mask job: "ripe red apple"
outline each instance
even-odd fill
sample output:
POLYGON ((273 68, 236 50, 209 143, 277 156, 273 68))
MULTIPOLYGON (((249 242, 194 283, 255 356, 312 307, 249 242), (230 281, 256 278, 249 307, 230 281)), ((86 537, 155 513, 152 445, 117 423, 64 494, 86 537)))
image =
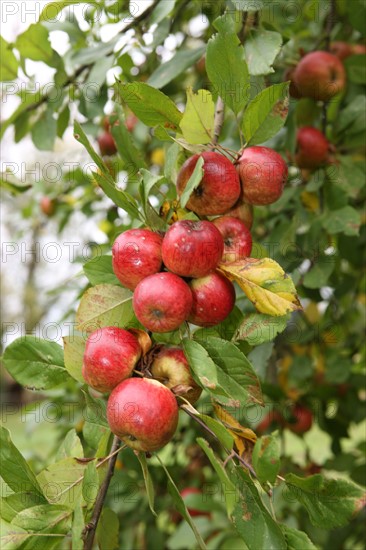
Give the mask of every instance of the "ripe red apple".
POLYGON ((83 359, 82 374, 87 384, 96 390, 103 393, 110 391, 122 381, 131 376, 133 370, 142 353, 140 345, 136 337, 126 330, 116 327, 103 327, 90 334, 87 340, 83 359))
POLYGON ((110 156, 114 155, 117 151, 116 145, 113 137, 111 133, 107 131, 103 133, 97 138, 97 139, 101 155, 104 156, 110 156))
POLYGON ((256 426, 255 431, 258 435, 261 435, 272 429, 276 429, 279 425, 283 425, 284 421, 283 417, 277 410, 273 410, 268 413, 260 423, 256 426))
POLYGON ((169 332, 177 329, 188 318, 192 305, 192 294, 189 287, 185 281, 173 273, 163 272, 145 277, 136 287, 133 297, 133 307, 137 318, 145 328, 154 332, 169 332))
POLYGON ((243 222, 250 231, 253 224, 253 206, 245 202, 240 198, 239 201, 235 204, 233 208, 227 211, 223 216, 231 216, 237 218, 243 222))
POLYGON ((220 232, 224 241, 224 252, 221 261, 223 263, 228 263, 240 260, 250 255, 252 248, 252 237, 250 231, 242 221, 234 217, 224 216, 215 219, 213 222, 220 232))
POLYGON ((292 98, 296 99, 300 99, 302 97, 297 87, 294 79, 294 75, 295 67, 288 67, 285 71, 283 76, 283 80, 286 81, 290 81, 289 89, 289 93, 292 98))
POLYGON ((326 163, 329 152, 329 143, 322 132, 315 128, 311 127, 303 127, 298 129, 297 136, 297 147, 295 157, 295 161, 299 168, 308 169, 314 169, 326 163))
POLYGON ((165 386, 156 380, 144 378, 131 378, 124 381, 114 388, 109 398, 107 406, 107 419, 112 432, 131 448, 138 451, 149 452, 157 450, 168 443, 176 431, 179 413, 176 399, 171 391, 165 386))
POLYGON ((149 275, 159 272, 161 268, 162 264, 161 248, 163 239, 160 235, 148 229, 130 229, 119 235, 115 241, 112 248, 112 259, 113 271, 122 284, 133 291, 139 282, 149 275))
POLYGON ((196 383, 192 377, 189 365, 182 349, 176 346, 163 346, 154 359, 150 370, 153 376, 170 389, 180 386, 190 388, 186 391, 179 394, 193 404, 197 401, 201 394, 202 390, 196 383))
POLYGON ((193 191, 187 204, 187 208, 191 210, 200 216, 207 216, 223 214, 236 203, 240 195, 240 182, 234 166, 225 156, 215 152, 204 152, 199 155, 197 154, 191 157, 184 163, 179 172, 177 180, 177 189, 179 197, 182 194, 200 156, 204 159, 203 169, 204 173, 203 177, 197 188, 193 191))
POLYGON ((290 420, 285 423, 285 426, 291 431, 296 434, 300 435, 310 430, 312 426, 313 420, 313 416, 312 411, 303 405, 297 403, 291 411, 291 416, 290 420))
POLYGON ((47 216, 50 217, 55 213, 56 209, 56 201, 47 196, 43 196, 40 201, 40 208, 43 213, 47 216))
POLYGON ((164 237, 162 245, 162 256, 165 266, 171 271, 179 275, 186 277, 201 277, 207 274, 215 268, 221 259, 224 249, 224 245, 222 237, 219 231, 212 222, 206 221, 200 221, 182 220, 174 223, 168 230, 164 237))
POLYGON ((248 203, 254 205, 263 205, 270 204, 279 199, 282 194, 288 175, 288 169, 286 164, 282 157, 275 151, 267 147, 261 146, 255 146, 244 149, 238 163, 238 170, 241 182, 243 193, 243 199, 248 203))
MULTIPOLYGON (((185 500, 191 495, 201 495, 202 497, 202 491, 199 489, 195 487, 188 487, 179 492, 183 500, 185 500)), ((211 516, 210 512, 201 511, 195 508, 193 508, 189 506, 187 506, 188 511, 192 518, 193 517, 197 517, 201 516, 209 517, 211 516)))
POLYGON ((214 326, 222 322, 231 312, 235 304, 235 290, 233 284, 225 277, 219 273, 214 272, 202 278, 196 279, 192 279, 189 284, 192 292, 193 303, 190 315, 188 320, 193 324, 204 327, 214 326))
POLYGON ((304 56, 299 62, 294 73, 294 78, 296 86, 303 97, 309 97, 316 100, 327 101, 344 89, 346 82, 346 75, 344 67, 339 58, 332 54, 324 51, 314 51, 304 56))

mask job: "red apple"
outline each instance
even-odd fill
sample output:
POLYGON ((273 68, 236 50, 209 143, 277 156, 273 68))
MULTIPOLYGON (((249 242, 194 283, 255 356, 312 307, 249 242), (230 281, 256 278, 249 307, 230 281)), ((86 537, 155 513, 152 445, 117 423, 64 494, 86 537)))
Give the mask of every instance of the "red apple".
POLYGON ((304 406, 300 404, 296 404, 291 411, 291 416, 290 420, 285 423, 285 426, 291 431, 296 434, 300 435, 310 430, 312 426, 313 420, 313 415, 311 410, 304 406))
POLYGON ((156 380, 144 378, 131 378, 122 382, 112 391, 107 404, 107 419, 112 432, 131 448, 138 451, 149 452, 157 450, 168 443, 176 431, 179 413, 177 402, 172 392, 165 386, 156 380))
POLYGON ((56 201, 47 196, 43 196, 40 201, 40 208, 43 213, 47 216, 50 217, 55 213, 56 209, 56 201))
POLYGON ((181 196, 200 156, 204 159, 203 169, 204 173, 203 177, 197 188, 193 191, 187 204, 187 208, 193 211, 200 216, 207 216, 223 214, 236 203, 240 195, 240 182, 234 166, 225 156, 215 152, 204 152, 199 155, 197 154, 191 157, 183 164, 178 175, 177 182, 177 187, 178 195, 181 196))
POLYGON ((298 167, 304 169, 314 169, 326 163, 329 152, 329 143, 322 132, 315 128, 311 127, 301 127, 297 133, 297 147, 295 156, 295 160, 298 167))
POLYGON ((163 272, 145 277, 136 287, 133 297, 133 307, 137 318, 145 328, 154 332, 169 332, 177 329, 188 318, 192 305, 192 295, 189 287, 185 281, 173 273, 163 272))
POLYGON ((259 435, 261 435, 272 429, 276 429, 279 425, 283 425, 284 421, 283 417, 277 410, 273 410, 268 413, 260 423, 256 426, 255 431, 259 435))
POLYGON ((87 384, 99 392, 106 392, 110 391, 122 381, 131 376, 133 370, 142 353, 140 345, 136 337, 126 330, 116 327, 103 327, 90 334, 87 340, 83 359, 82 374, 87 384))
POLYGON ((250 231, 253 224, 253 205, 245 203, 242 199, 238 199, 240 200, 235 204, 233 208, 227 211, 223 216, 231 216, 237 218, 243 222, 250 231))
POLYGON ((252 248, 252 237, 250 231, 244 223, 235 217, 223 216, 215 219, 213 222, 220 232, 224 241, 224 252, 221 261, 223 263, 228 263, 240 260, 250 255, 252 248))
POLYGON ((248 203, 254 205, 263 205, 270 204, 279 199, 282 194, 288 175, 288 169, 286 164, 282 157, 276 152, 268 147, 260 146, 255 146, 244 149, 238 163, 238 170, 243 191, 243 199, 248 203))
MULTIPOLYGON (((179 492, 183 500, 185 500, 191 495, 200 495, 202 498, 202 492, 200 489, 193 487, 188 487, 179 492)), ((201 511, 195 508, 190 507, 186 504, 188 511, 192 518, 193 517, 197 517, 201 516, 209 517, 211 516, 210 512, 201 511)))
POLYGON ((295 67, 290 67, 285 70, 283 77, 283 81, 290 81, 289 89, 289 93, 291 97, 295 99, 299 99, 302 97, 301 94, 298 89, 294 80, 294 75, 295 67))
POLYGON ((204 327, 214 326, 222 322, 231 312, 235 304, 235 290, 233 284, 225 277, 219 273, 215 272, 202 278, 194 279, 189 283, 192 293, 193 303, 190 315, 188 320, 193 324, 204 327))
POLYGON ((112 248, 112 259, 113 271, 122 284, 129 289, 134 290, 138 283, 146 277, 160 271, 162 264, 161 248, 163 239, 160 235, 148 229, 130 229, 119 235, 115 241, 112 248))
POLYGON ((303 97, 309 97, 317 100, 326 101, 330 100, 333 96, 340 92, 345 88, 346 80, 346 75, 344 67, 339 58, 329 52, 321 51, 314 51, 304 56, 299 62, 294 73, 294 80, 297 88, 303 97))
POLYGON ((351 55, 352 55, 352 45, 346 42, 342 41, 335 41, 330 44, 330 52, 337 57, 342 61, 351 55))
POLYGON ((111 133, 106 131, 97 138, 98 143, 101 155, 104 156, 110 156, 114 155, 117 151, 116 145, 113 137, 111 133))
POLYGON ((182 220, 174 223, 168 230, 163 240, 162 247, 162 256, 165 266, 171 271, 179 275, 186 277, 201 277, 207 274, 215 268, 221 259, 223 253, 224 247, 223 239, 219 231, 212 222, 206 221, 200 221, 182 220))
POLYGON ((151 374, 162 383, 170 389, 182 386, 182 390, 186 386, 188 390, 178 393, 193 404, 197 401, 201 394, 202 390, 196 383, 192 377, 189 365, 182 349, 176 346, 163 346, 154 359, 151 368, 151 374))

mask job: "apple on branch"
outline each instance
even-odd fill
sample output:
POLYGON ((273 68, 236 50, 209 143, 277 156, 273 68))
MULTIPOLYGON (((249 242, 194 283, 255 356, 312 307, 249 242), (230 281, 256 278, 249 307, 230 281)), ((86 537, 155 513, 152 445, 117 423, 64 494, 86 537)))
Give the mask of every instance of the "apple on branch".
POLYGON ((204 327, 208 327, 216 325, 222 322, 231 312, 235 304, 235 290, 233 284, 224 276, 217 272, 213 272, 204 277, 196 279, 192 279, 189 284, 192 293, 193 303, 188 321, 193 324, 204 327))
POLYGON ((315 169, 325 164, 328 158, 329 152, 329 143, 323 133, 317 129, 312 127, 301 127, 297 133, 297 146, 295 156, 295 160, 298 167, 304 169, 315 169))
POLYGON ((346 82, 346 75, 344 67, 339 58, 329 52, 323 51, 314 51, 304 56, 299 62, 295 70, 293 75, 296 86, 300 94, 304 97, 309 97, 316 100, 327 101, 340 92, 344 90, 346 82))
POLYGON ((240 220, 234 217, 227 216, 223 216, 215 219, 213 222, 220 232, 224 241, 224 252, 222 256, 221 263, 228 263, 238 261, 249 256, 252 249, 252 237, 250 232, 246 225, 240 220))

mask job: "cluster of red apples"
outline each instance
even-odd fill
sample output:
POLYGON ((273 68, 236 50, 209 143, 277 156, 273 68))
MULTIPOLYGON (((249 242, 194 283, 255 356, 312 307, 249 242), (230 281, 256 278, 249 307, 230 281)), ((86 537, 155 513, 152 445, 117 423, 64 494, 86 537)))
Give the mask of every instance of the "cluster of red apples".
MULTIPOLYGON (((202 179, 192 193, 186 207, 196 214, 197 220, 184 219, 173 222, 164 235, 146 228, 127 230, 118 236, 112 247, 112 263, 114 272, 123 286, 133 291, 133 309, 138 320, 146 330, 156 334, 177 330, 185 322, 204 327, 216 325, 228 316, 235 304, 234 284, 218 270, 220 264, 240 261, 250 255, 252 246, 250 229, 253 220, 252 205, 270 204, 281 196, 287 177, 287 165, 279 154, 269 148, 256 146, 245 149, 235 166, 224 156, 215 152, 207 152, 190 157, 183 165, 177 177, 177 194, 181 196, 201 155, 204 161, 202 179)), ((146 452, 159 449, 172 438, 178 423, 177 395, 193 404, 200 397, 201 389, 194 380, 188 363, 181 347, 156 344, 152 346, 147 332, 135 329, 127 330, 112 326, 102 328, 92 333, 87 340, 83 361, 82 373, 87 384, 97 391, 110 394, 107 407, 107 418, 112 432, 133 449, 146 452)))

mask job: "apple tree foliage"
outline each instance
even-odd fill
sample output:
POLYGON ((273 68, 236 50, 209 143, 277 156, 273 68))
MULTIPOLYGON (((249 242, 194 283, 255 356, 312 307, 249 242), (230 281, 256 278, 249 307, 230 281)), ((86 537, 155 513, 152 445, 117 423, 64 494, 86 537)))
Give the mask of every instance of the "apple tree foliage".
MULTIPOLYGON (((195 407, 184 405, 176 437, 158 453, 147 456, 122 449, 95 534, 99 548, 158 548, 265 549, 362 548, 365 443, 352 441, 352 433, 365 419, 363 379, 362 315, 365 299, 361 270, 365 243, 365 220, 363 215, 365 54, 346 58, 347 88, 325 106, 310 99, 291 100, 283 72, 299 60, 301 51, 329 48, 329 40, 360 41, 365 37, 365 3, 360 2, 242 0, 229 2, 162 0, 150 3, 144 12, 133 2, 107 0, 99 2, 51 2, 34 22, 11 43, 1 39, 2 56, 1 77, 5 88, 23 72, 30 85, 19 90, 20 103, 2 126, 2 133, 12 126, 17 143, 29 133, 37 149, 50 150, 71 124, 76 140, 84 146, 95 168, 86 174, 81 167, 66 174, 49 194, 58 204, 55 216, 61 233, 76 206, 89 218, 104 194, 110 199, 105 215, 103 252, 83 264, 81 300, 75 306, 75 330, 64 336, 64 346, 29 335, 11 343, 4 351, 4 366, 17 382, 36 393, 39 404, 57 411, 57 423, 43 416, 45 453, 31 445, 20 454, 6 425, 1 429, 2 523, 2 549, 83 548, 83 532, 90 519, 105 476, 112 439, 105 416, 105 401, 88 392, 80 372, 87 333, 101 326, 139 327, 132 308, 130 291, 122 287, 112 271, 110 247, 119 232, 142 225, 164 232, 169 216, 195 217, 183 208, 201 176, 197 169, 180 204, 176 204, 176 174, 187 155, 211 148, 215 137, 215 107, 220 96, 226 110, 216 149, 231 156, 247 145, 266 144, 288 159, 289 177, 282 198, 271 206, 255 208, 253 257, 234 267, 222 266, 222 272, 236 283, 237 301, 233 313, 217 327, 152 335, 155 341, 182 345, 203 395, 195 407), (332 145, 333 163, 310 173, 295 168, 296 129, 303 124, 323 129, 332 145), (306 436, 294 435, 280 422, 269 434, 256 433, 256 427, 271 409, 288 416, 295 402, 311 409, 315 426, 306 436), (108 111, 118 155, 101 159, 95 141, 104 114, 108 111), (53 84, 35 92, 25 61, 42 62, 54 69, 53 84), (50 38, 55 30, 68 34, 69 48, 62 58, 52 47, 50 38), (108 25, 120 25, 114 38, 102 40, 100 31, 108 25), (69 8, 75 4, 85 4, 83 26, 69 8), (201 488, 184 502, 179 492, 188 485, 201 488), (328 451, 325 457, 316 454, 325 437, 328 451), (107 83, 106 73, 115 68, 115 83, 107 83), (139 120, 128 130, 126 122, 133 113, 139 120), (189 508, 203 512, 192 520, 189 508)), ((2 185, 10 195, 31 194, 33 190, 10 174, 2 174, 2 185)))

